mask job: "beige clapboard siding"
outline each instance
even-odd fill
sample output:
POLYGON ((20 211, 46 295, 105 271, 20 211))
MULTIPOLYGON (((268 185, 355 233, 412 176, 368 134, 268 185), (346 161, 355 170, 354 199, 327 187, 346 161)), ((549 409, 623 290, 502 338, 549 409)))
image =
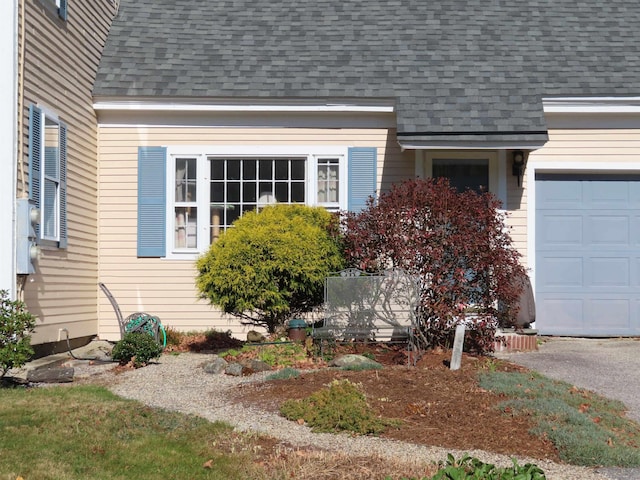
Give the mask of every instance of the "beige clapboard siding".
POLYGON ((43 247, 35 275, 31 276, 25 287, 25 298, 28 308, 40 318, 33 339, 34 344, 59 341, 59 328, 68 328, 71 338, 97 334, 97 246, 97 123, 92 107, 92 89, 100 56, 114 12, 113 2, 106 0, 76 0, 69 2, 68 19, 63 23, 40 2, 25 1, 25 38, 20 37, 20 44, 24 43, 25 56, 19 60, 24 67, 24 78, 19 79, 24 96, 22 115, 22 162, 18 180, 18 192, 28 190, 28 177, 24 184, 20 178, 28 175, 29 106, 34 103, 52 110, 67 126, 67 186, 68 250, 43 247))
MULTIPOLYGON (((235 318, 223 314, 199 298, 194 284, 196 273, 195 260, 174 260, 137 258, 137 146, 152 145, 287 145, 340 145, 377 147, 379 185, 385 186, 413 175, 413 154, 401 152, 396 142, 388 140, 396 135, 384 129, 341 129, 253 128, 118 127, 100 126, 99 131, 99 276, 116 297, 124 316, 140 310, 158 315, 164 324, 180 330, 200 330, 211 328, 230 331, 241 339, 251 327, 243 326, 235 318)), ((119 333, 113 309, 104 295, 99 295, 100 337, 117 340, 119 333)))
POLYGON ((536 151, 533 158, 540 162, 580 162, 585 165, 591 162, 640 162, 640 130, 628 129, 592 129, 574 130, 557 129, 549 132, 549 140, 543 149, 536 151))
POLYGON ((516 178, 511 175, 511 163, 509 159, 507 171, 507 198, 506 207, 508 215, 507 218, 507 224, 509 228, 509 233, 512 239, 514 245, 521 257, 521 262, 526 268, 528 251, 527 246, 527 190, 526 171, 523 177, 521 187, 518 187, 516 178))

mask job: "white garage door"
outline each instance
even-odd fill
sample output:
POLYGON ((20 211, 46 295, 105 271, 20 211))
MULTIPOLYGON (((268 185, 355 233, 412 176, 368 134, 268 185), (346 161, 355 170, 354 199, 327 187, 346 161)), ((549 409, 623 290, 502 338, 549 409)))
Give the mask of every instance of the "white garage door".
POLYGON ((580 336, 595 336, 640 335, 640 175, 592 175, 536 174, 536 278, 535 282, 537 315, 536 326, 541 334, 580 336))

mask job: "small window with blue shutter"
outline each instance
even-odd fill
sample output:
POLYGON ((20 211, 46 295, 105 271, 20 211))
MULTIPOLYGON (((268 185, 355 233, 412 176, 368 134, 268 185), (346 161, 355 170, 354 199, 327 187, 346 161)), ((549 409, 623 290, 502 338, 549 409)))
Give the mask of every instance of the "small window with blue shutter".
POLYGON ((31 201, 40 211, 40 222, 36 227, 36 233, 39 243, 66 249, 68 240, 67 227, 67 167, 67 129, 65 124, 60 121, 56 115, 32 104, 30 108, 29 127, 29 197, 31 201))

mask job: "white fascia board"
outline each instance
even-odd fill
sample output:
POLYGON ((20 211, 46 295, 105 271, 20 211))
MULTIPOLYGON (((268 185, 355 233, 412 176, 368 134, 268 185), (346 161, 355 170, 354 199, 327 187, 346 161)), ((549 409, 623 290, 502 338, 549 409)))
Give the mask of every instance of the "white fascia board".
POLYGON ((543 107, 545 113, 636 113, 640 112, 640 97, 565 97, 563 98, 543 98, 543 107))
POLYGON ((94 110, 99 111, 111 110, 150 111, 213 112, 353 112, 376 113, 391 113, 395 111, 395 107, 390 104, 381 103, 380 105, 362 104, 353 104, 349 103, 341 104, 328 103, 324 104, 282 104, 278 103, 268 104, 238 104, 216 103, 166 103, 136 102, 106 101, 99 101, 93 104, 94 110))

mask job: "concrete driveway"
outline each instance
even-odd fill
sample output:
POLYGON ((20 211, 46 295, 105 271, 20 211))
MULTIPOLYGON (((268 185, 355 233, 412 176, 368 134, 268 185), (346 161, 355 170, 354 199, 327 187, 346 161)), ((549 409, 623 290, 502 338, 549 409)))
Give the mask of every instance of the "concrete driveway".
MULTIPOLYGON (((548 377, 565 381, 580 388, 589 389, 609 398, 622 401, 628 407, 628 417, 640 423, 640 339, 621 338, 601 339, 543 337, 538 352, 496 354, 496 357, 504 358, 539 372, 548 377)), ((640 479, 640 469, 608 468, 600 468, 599 471, 612 479, 621 480, 640 479)))

